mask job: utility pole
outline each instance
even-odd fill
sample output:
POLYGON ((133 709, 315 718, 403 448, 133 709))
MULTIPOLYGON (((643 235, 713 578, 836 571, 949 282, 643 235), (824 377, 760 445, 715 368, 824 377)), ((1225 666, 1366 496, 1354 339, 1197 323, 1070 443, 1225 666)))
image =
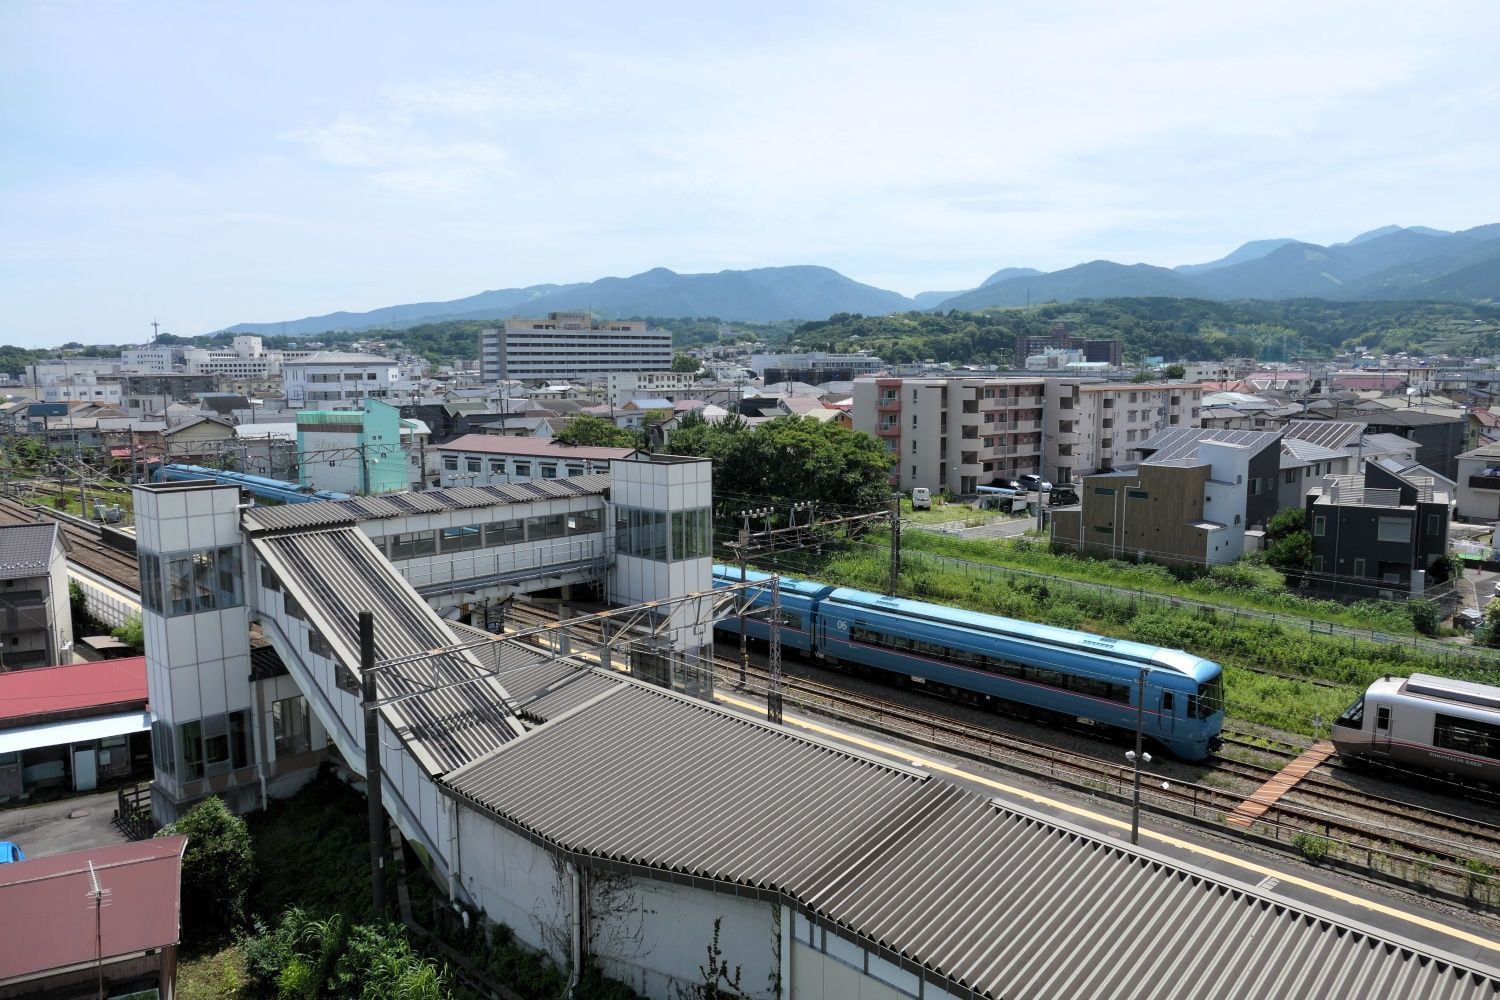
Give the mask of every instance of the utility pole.
POLYGON ((371 864, 373 906, 377 919, 383 918, 386 912, 384 879, 385 837, 380 756, 380 746, 375 665, 374 619, 371 611, 360 611, 359 619, 360 660, 365 736, 365 756, 368 812, 369 852, 371 864))
POLYGON ((783 720, 782 673, 780 579, 778 574, 771 577, 771 606, 770 611, 768 655, 770 677, 767 693, 767 722, 780 726, 783 720))
POLYGON ((1139 670, 1137 697, 1137 723, 1135 737, 1135 751, 1127 755, 1134 767, 1131 843, 1137 846, 1139 835, 1140 792, 1141 788, 1141 765, 1150 762, 1150 756, 1143 753, 1144 704, 1146 693, 1147 666, 1141 666, 1139 670))
MULTIPOLYGON (((747 685, 748 660, 748 649, 746 629, 746 606, 748 602, 742 599, 740 603, 739 624, 739 641, 740 661, 739 684, 742 689, 747 685)), ((746 581, 746 551, 749 540, 749 528, 742 528, 739 533, 737 547, 737 559, 742 583, 746 581)), ((745 522, 748 526, 748 517, 745 522)))
POLYGON ((901 568, 901 540, 900 495, 895 493, 890 500, 889 511, 890 533, 890 558, 888 594, 895 597, 898 593, 901 568))

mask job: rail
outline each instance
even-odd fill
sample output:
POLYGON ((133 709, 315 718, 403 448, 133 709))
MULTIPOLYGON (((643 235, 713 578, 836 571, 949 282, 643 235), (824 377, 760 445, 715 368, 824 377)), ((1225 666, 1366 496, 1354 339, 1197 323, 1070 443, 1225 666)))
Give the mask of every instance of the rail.
MULTIPOLYGON (((907 560, 930 560, 960 568, 967 574, 1030 579, 1045 583, 1049 589, 1060 588, 1169 607, 1194 609, 1202 613, 1222 613, 1233 617, 1269 622, 1309 632, 1401 646, 1431 655, 1448 656, 1493 668, 1500 667, 1500 654, 1486 649, 1454 644, 1339 624, 1319 619, 1243 607, 1226 603, 1162 594, 1138 588, 1127 588, 1063 578, 1035 571, 1001 566, 908 548, 902 555, 907 560)), ((903 527, 922 529, 929 526, 903 522, 903 527)))

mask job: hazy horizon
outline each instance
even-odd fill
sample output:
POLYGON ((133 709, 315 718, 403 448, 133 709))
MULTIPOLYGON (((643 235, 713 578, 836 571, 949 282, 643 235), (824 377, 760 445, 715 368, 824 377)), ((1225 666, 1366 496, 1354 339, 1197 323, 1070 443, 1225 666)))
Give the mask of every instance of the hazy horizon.
POLYGON ((177 3, 67 3, 57 0, 0 7, 0 117, 12 150, 0 166, 0 215, 7 219, 0 287, 7 300, 0 344, 143 341, 155 317, 166 331, 190 336, 233 325, 462 297, 490 289, 624 276, 661 266, 683 273, 814 263, 901 294, 970 288, 1002 266, 1056 269, 1095 259, 1172 266, 1218 259, 1248 240, 1286 237, 1327 245, 1391 223, 1456 230, 1500 220, 1500 139, 1494 132, 1500 89, 1488 68, 1500 7, 1463 2, 1432 11, 1399 5, 1270 3, 1242 9, 1175 3, 1138 10, 1105 5, 963 5, 926 10, 841 3, 724 10, 684 5, 497 11, 485 3, 214 7, 177 3))

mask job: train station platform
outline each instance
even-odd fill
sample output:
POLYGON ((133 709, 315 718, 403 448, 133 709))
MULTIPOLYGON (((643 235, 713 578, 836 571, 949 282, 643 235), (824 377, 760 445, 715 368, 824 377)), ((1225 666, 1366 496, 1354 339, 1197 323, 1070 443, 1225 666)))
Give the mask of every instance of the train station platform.
POLYGON ((1300 782, 1306 775, 1326 761, 1335 749, 1332 743, 1320 740, 1265 783, 1231 812, 1227 820, 1230 825, 1246 829, 1300 782))

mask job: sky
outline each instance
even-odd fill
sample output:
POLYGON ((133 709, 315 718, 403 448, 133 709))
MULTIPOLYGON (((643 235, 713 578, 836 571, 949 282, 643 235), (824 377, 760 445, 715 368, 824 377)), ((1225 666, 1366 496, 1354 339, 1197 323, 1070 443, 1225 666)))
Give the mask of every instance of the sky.
POLYGON ((814 263, 902 293, 971 288, 1002 266, 1063 267, 1098 258, 1169 266, 1215 259, 1251 238, 1290 237, 1327 245, 1388 223, 1458 229, 1500 220, 1500 74, 1493 69, 1500 3, 1267 0, 1254 4, 1037 2, 704 4, 273 2, 232 4, 4 0, 0 19, 0 344, 133 343, 160 329, 189 336, 232 325, 465 296, 489 289, 633 274, 661 265, 682 272, 814 263))

